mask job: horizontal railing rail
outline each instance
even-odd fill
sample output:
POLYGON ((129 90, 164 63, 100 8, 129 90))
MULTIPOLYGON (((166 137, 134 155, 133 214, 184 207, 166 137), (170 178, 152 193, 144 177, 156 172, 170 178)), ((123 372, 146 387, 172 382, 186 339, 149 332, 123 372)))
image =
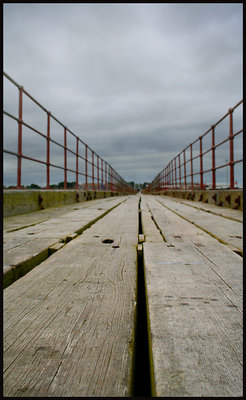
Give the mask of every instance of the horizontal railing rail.
POLYGON ((234 132, 233 127, 233 112, 244 104, 242 99, 234 107, 229 109, 227 113, 218 121, 214 124, 203 134, 187 146, 162 169, 159 173, 144 191, 145 193, 158 192, 171 189, 179 190, 186 189, 199 189, 203 190, 208 188, 213 189, 217 189, 218 187, 216 181, 216 171, 223 168, 229 167, 230 177, 229 189, 235 189, 234 172, 234 166, 239 163, 243 163, 243 158, 234 159, 234 141, 235 137, 243 133, 243 129, 234 132), (229 134, 225 139, 215 144, 215 128, 223 121, 227 118, 229 116, 229 124, 228 128, 229 134), (227 154, 228 162, 216 165, 216 150, 228 141, 229 143, 227 154), (209 148, 203 151, 203 139, 211 133, 211 144, 209 148), (209 168, 204 169, 204 155, 211 153, 211 160, 209 168), (204 184, 204 174, 211 173, 212 177, 210 186, 204 184), (198 144, 199 148, 197 156, 193 156, 194 144, 198 144), (194 160, 199 160, 199 167, 194 171, 194 160), (199 183, 194 183, 194 177, 199 176, 199 183), (187 173, 187 166, 190 170, 190 173, 187 173), (187 159, 187 154, 189 151, 188 157, 187 159))
POLYGON ((64 189, 67 189, 68 184, 67 177, 68 172, 74 173, 76 177, 75 189, 81 188, 79 178, 84 176, 84 184, 81 186, 86 190, 106 190, 114 192, 129 193, 135 193, 135 190, 117 173, 113 167, 102 158, 88 145, 78 136, 72 132, 69 128, 60 121, 49 111, 42 105, 11 77, 7 73, 3 72, 4 77, 17 88, 19 92, 18 105, 18 117, 13 115, 7 110, 3 110, 4 115, 9 118, 16 121, 18 125, 18 137, 17 152, 11 150, 7 148, 2 149, 4 153, 17 157, 17 184, 15 188, 19 189, 23 188, 22 183, 23 172, 22 169, 22 158, 40 164, 46 165, 46 185, 45 189, 52 189, 50 183, 50 168, 52 167, 64 170, 64 189), (46 159, 45 161, 23 153, 23 127, 25 127, 46 140, 46 159), (46 113, 47 124, 47 128, 45 133, 33 127, 24 120, 23 113, 23 97, 26 96, 31 100, 31 102, 36 104, 40 110, 46 113), (50 153, 50 147, 51 143, 63 149, 64 153, 63 162, 63 166, 51 162, 50 153), (63 145, 53 138, 52 139, 51 121, 53 120, 63 128, 63 145), (76 152, 68 146, 68 135, 74 136, 76 143, 76 152), (75 159, 75 169, 68 168, 68 153, 73 155, 75 159), (83 172, 79 170, 79 161, 83 161, 83 172), (82 144, 83 155, 80 149, 82 144))

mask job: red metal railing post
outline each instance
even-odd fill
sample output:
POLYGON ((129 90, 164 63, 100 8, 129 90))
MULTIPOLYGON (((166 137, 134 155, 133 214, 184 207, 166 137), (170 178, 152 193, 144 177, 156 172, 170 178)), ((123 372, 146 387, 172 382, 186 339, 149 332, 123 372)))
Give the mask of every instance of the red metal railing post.
POLYGON ((176 168, 177 170, 176 160, 176 156, 174 160, 175 174, 175 189, 177 189, 177 173, 176 168))
POLYGON ((18 131, 18 156, 17 175, 17 188, 21 188, 21 171, 22 153, 22 125, 23 101, 23 92, 24 88, 21 86, 19 86, 19 112, 18 131))
POLYGON ((107 164, 105 161, 105 190, 108 190, 107 183, 107 164))
POLYGON ((108 189, 110 192, 111 188, 111 167, 112 166, 108 165, 108 189))
POLYGON ((166 170, 167 184, 167 189, 169 189, 169 171, 168 166, 167 164, 166 170))
POLYGON ((186 161, 185 154, 185 150, 183 151, 184 157, 184 181, 185 189, 187 189, 186 178, 186 161))
POLYGON ((111 174, 112 172, 111 178, 112 176, 112 191, 114 191, 114 171, 112 167, 111 174))
POLYGON ((176 183, 175 176, 176 178, 175 164, 175 159, 173 159, 173 186, 174 190, 176 187, 176 183))
POLYGON ((88 168, 87 164, 88 160, 88 151, 86 143, 85 145, 85 189, 88 190, 88 173, 87 168, 88 168))
POLYGON ((112 167, 111 172, 112 176, 111 174, 112 179, 112 183, 111 190, 114 191, 114 170, 112 167))
POLYGON ((97 184, 98 190, 100 189, 99 174, 99 157, 97 154, 97 178, 98 186, 97 184))
POLYGON ((46 184, 46 189, 49 189, 50 187, 50 112, 47 112, 47 148, 46 165, 46 177, 47 175, 46 184))
POLYGON ((179 189, 181 189, 181 165, 180 158, 180 154, 178 155, 179 159, 179 189))
POLYGON ((114 189, 115 179, 114 174, 114 170, 112 167, 112 181, 113 185, 112 186, 112 190, 115 191, 114 189))
POLYGON ((229 135, 230 153, 230 164, 229 162, 230 168, 230 189, 234 189, 234 157, 233 134, 233 110, 231 109, 228 110, 229 114, 229 135))
POLYGON ((112 168, 110 165, 110 191, 112 191, 112 168))
POLYGON ((169 175, 168 164, 166 167, 166 181, 167 189, 169 189, 169 175))
POLYGON ((114 172, 113 167, 111 173, 112 171, 112 191, 114 191, 114 172))
POLYGON ((80 138, 76 137, 76 190, 78 190, 78 167, 79 151, 79 139, 80 138))
POLYGON ((172 188, 172 183, 171 168, 171 161, 169 164, 169 175, 170 189, 172 188))
POLYGON ((67 130, 65 126, 64 131, 64 189, 67 189, 67 130))
POLYGON ((169 189, 169 167, 167 164, 166 169, 166 179, 167 189, 169 189))
POLYGON ((92 151, 91 150, 92 154, 92 190, 94 190, 94 152, 92 151))
POLYGON ((104 178, 103 173, 103 161, 101 158, 101 174, 102 186, 102 190, 104 190, 103 185, 104 178))
POLYGON ((169 163, 167 166, 167 186, 169 190, 169 163))
POLYGON ((174 184, 173 178, 174 180, 173 173, 173 159, 171 162, 171 179, 172 183, 171 186, 173 190, 174 184))
POLYGON ((202 190, 204 189, 203 180, 203 162, 202 155, 203 157, 202 150, 202 137, 199 138, 200 142, 200 189, 202 190))
POLYGON ((169 172, 169 163, 167 166, 167 188, 170 189, 169 185, 170 181, 169 172))
POLYGON ((212 154, 212 189, 215 189, 216 187, 216 180, 215 159, 215 141, 214 126, 211 126, 212 132, 212 148, 211 146, 212 154))
POLYGON ((193 165, 192 150, 192 144, 190 144, 190 154, 191 170, 191 189, 193 190, 194 187, 193 182, 193 165))

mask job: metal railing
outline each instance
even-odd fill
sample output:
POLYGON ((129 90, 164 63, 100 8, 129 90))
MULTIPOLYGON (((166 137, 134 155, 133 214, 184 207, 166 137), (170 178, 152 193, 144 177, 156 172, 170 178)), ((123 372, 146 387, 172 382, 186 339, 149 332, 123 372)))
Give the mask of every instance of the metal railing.
POLYGON ((186 189, 206 189, 209 185, 204 185, 204 173, 212 173, 210 189, 217 189, 216 180, 216 171, 229 166, 230 178, 229 189, 235 189, 234 174, 234 168, 235 164, 244 162, 242 158, 238 159, 234 159, 234 138, 243 132, 243 128, 233 133, 233 112, 243 104, 243 100, 240 100, 234 107, 229 109, 227 113, 208 130, 185 148, 175 157, 167 165, 154 179, 144 191, 145 193, 158 192, 171 189, 179 190, 186 189), (229 117, 229 122, 228 127, 229 135, 223 140, 216 144, 215 143, 215 128, 227 117, 229 117), (216 149, 217 149, 228 141, 229 145, 227 149, 228 159, 226 162, 216 166, 215 160, 216 158, 216 149), (211 146, 203 152, 203 139, 210 134, 211 146), (205 169, 204 168, 204 156, 209 153, 211 156, 210 167, 205 169), (196 143, 199 149, 196 156, 193 156, 193 150, 196 143), (199 159, 199 166, 194 170, 194 160, 199 159), (195 183, 194 180, 197 175, 199 182, 195 183), (188 166, 190 172, 188 175, 187 173, 188 166))
POLYGON ((19 93, 18 106, 18 118, 4 109, 3 114, 17 122, 18 126, 18 148, 17 153, 8 149, 3 149, 3 152, 17 157, 17 185, 15 188, 19 189, 23 188, 22 183, 22 159, 29 160, 46 166, 46 185, 45 189, 51 189, 50 182, 50 168, 52 167, 64 170, 64 189, 67 189, 68 184, 67 177, 68 172, 74 173, 76 177, 75 189, 80 189, 79 179, 82 175, 85 182, 82 186, 86 190, 108 190, 113 192, 130 193, 135 193, 132 187, 128 185, 112 167, 76 135, 53 115, 35 99, 21 86, 17 83, 7 74, 3 72, 5 78, 18 88, 19 93), (29 129, 36 134, 42 136, 46 141, 46 161, 23 154, 23 126, 29 129), (37 105, 42 112, 46 113, 47 123, 47 128, 44 133, 25 122, 23 115, 23 97, 25 94, 31 101, 37 105), (51 143, 63 149, 64 153, 63 166, 52 163, 50 159, 50 145, 51 143), (63 145, 52 138, 51 121, 52 119, 61 126, 64 132, 63 145), (67 146, 68 140, 68 135, 72 135, 76 141, 76 152, 67 146), (68 157, 68 153, 72 154, 75 159, 76 169, 68 168, 67 161, 68 157), (79 169, 79 163, 81 160, 83 164, 83 173, 79 169), (82 155, 81 146, 82 145, 83 154, 82 155))

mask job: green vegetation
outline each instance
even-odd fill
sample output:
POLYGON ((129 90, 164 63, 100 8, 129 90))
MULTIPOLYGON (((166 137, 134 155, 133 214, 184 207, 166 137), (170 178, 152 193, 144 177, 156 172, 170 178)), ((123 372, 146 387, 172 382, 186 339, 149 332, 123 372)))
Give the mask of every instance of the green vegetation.
POLYGON ((37 185, 32 183, 30 186, 26 186, 27 189, 41 189, 41 187, 37 185))
MULTIPOLYGON (((126 182, 134 189, 140 191, 141 189, 145 189, 149 184, 148 182, 140 183, 136 183, 133 181, 129 181, 131 182, 126 182)), ((56 184, 54 184, 50 185, 50 189, 63 189, 64 187, 64 181, 63 181, 56 184)), ((26 186, 22 186, 23 189, 33 189, 31 190, 37 189, 41 189, 43 188, 38 185, 33 183, 31 184, 26 186)), ((76 182, 74 181, 72 182, 67 182, 67 189, 76 189, 76 182)), ((12 185, 7 188, 9 189, 13 189, 17 187, 12 185)))

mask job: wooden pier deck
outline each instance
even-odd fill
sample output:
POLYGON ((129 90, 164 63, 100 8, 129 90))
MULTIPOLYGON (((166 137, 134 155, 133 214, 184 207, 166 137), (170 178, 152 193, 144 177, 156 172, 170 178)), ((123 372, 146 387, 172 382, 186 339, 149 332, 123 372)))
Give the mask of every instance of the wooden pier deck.
POLYGON ((134 381, 136 364, 136 328, 138 296, 138 265, 140 252, 144 270, 148 340, 151 395, 159 397, 197 397, 212 396, 231 397, 242 396, 242 211, 223 208, 191 201, 183 201, 166 197, 141 194, 93 201, 34 212, 4 219, 4 274, 5 278, 4 303, 4 397, 75 397, 94 396, 125 397, 134 396, 134 381))
MULTIPOLYGON (((146 196, 142 201, 142 220, 145 239, 143 246, 149 321, 149 335, 151 342, 153 373, 151 382, 157 396, 167 397, 220 396, 242 396, 242 257, 230 249, 230 230, 228 233, 228 224, 232 223, 231 233, 241 236, 241 223, 200 210, 196 214, 196 209, 165 198, 146 196), (211 230, 210 234, 204 231, 204 227, 211 230), (207 220, 214 225, 208 226, 207 220), (155 228, 159 229, 159 236, 155 228), (222 244, 222 239, 227 244, 222 244)), ((242 244, 237 242, 237 248, 242 248, 242 244)))

